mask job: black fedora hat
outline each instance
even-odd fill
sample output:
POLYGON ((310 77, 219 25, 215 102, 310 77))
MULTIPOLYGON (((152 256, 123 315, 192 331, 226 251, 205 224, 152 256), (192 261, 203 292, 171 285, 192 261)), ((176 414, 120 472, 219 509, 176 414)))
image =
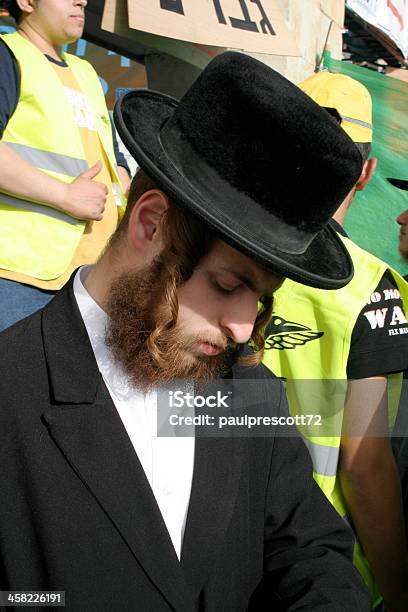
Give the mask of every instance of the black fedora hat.
POLYGON ((394 186, 402 190, 408 191, 408 180, 399 179, 391 178, 387 178, 388 181, 394 186))
POLYGON ((263 265, 299 282, 320 288, 335 289, 344 286, 352 278, 353 268, 350 257, 336 233, 326 224, 359 178, 362 167, 362 159, 357 147, 326 111, 285 78, 261 62, 237 52, 227 52, 212 60, 180 101, 150 90, 132 90, 117 101, 114 111, 115 124, 126 147, 142 168, 173 201, 199 217, 217 231, 221 238, 263 265))

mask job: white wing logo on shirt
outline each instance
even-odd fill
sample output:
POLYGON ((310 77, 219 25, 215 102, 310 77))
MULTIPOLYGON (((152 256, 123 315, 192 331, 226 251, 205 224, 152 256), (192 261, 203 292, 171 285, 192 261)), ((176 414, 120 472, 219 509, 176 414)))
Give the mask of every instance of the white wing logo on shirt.
POLYGON ((304 325, 292 321, 288 321, 279 316, 273 316, 266 329, 265 336, 265 349, 275 349, 279 350, 290 349, 294 349, 298 346, 301 346, 313 340, 317 340, 324 335, 324 332, 314 331, 310 328, 304 325))

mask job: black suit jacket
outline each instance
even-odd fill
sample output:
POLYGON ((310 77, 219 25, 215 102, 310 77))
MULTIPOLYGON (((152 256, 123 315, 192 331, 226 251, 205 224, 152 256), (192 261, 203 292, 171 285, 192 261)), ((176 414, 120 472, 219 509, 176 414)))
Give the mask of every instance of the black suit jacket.
MULTIPOLYGON (((145 474, 101 377, 70 283, 46 308, 0 334, 0 585, 3 590, 65 590, 68 610, 166 612, 270 610, 369 610, 368 596, 350 560, 352 552, 351 534, 312 481, 310 460, 304 445, 298 438, 197 439, 192 489, 180 563, 177 557, 145 474)), ((284 394, 272 402, 277 413, 285 410, 284 394)), ((252 371, 251 378, 265 379, 269 375, 262 367, 252 371)))

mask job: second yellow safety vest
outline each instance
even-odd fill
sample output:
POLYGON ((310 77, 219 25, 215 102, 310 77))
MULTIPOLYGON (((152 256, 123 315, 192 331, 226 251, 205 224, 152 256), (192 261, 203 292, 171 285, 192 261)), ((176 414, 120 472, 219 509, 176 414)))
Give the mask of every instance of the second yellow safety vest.
MULTIPOLYGON (((279 290, 274 293, 273 317, 267 329, 264 362, 276 375, 287 380, 286 387, 291 414, 304 418, 298 429, 303 436, 312 458, 315 479, 327 497, 342 517, 347 520, 347 509, 337 475, 344 404, 347 390, 347 367, 352 333, 359 314, 378 285, 385 271, 389 269, 395 280, 404 303, 408 305, 408 283, 385 263, 360 248, 347 238, 342 238, 354 262, 355 273, 351 283, 339 290, 322 290, 308 287, 287 279, 279 290)), ((367 561, 360 547, 356 542, 354 561, 367 584, 375 602, 380 600, 379 593, 367 561)))

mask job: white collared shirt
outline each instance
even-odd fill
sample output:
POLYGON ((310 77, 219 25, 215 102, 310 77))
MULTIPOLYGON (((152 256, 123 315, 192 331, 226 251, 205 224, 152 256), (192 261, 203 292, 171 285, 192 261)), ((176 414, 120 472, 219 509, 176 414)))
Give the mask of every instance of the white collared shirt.
POLYGON ((82 282, 88 273, 90 266, 84 266, 76 273, 73 286, 74 294, 90 340, 98 367, 148 480, 165 523, 177 555, 180 559, 183 538, 192 484, 194 457, 194 437, 157 437, 157 397, 155 392, 145 394, 136 390, 130 383, 118 364, 114 360, 105 343, 106 314, 87 292, 82 282))

